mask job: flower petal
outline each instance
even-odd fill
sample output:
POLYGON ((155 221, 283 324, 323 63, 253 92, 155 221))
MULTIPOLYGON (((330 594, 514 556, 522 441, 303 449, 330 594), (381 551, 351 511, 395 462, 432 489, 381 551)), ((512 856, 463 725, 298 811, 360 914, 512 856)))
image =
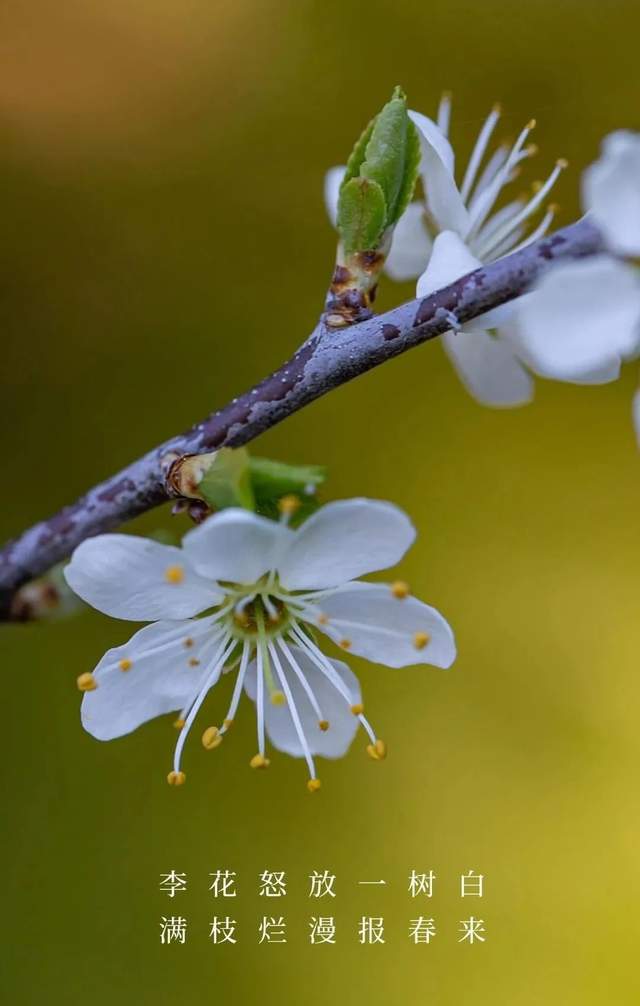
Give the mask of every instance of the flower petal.
POLYGON ((281 584, 289 590, 321 588, 342 584, 365 573, 391 566, 398 562, 415 539, 415 530, 408 517, 397 507, 387 502, 358 498, 329 503, 318 510, 296 531, 294 539, 278 565, 281 584))
POLYGON ((421 171, 427 206, 434 221, 441 230, 453 230, 461 234, 466 233, 469 223, 469 215, 455 182, 454 173, 454 157, 451 145, 432 120, 417 112, 409 111, 409 115, 419 132, 421 147, 421 171))
MULTIPOLYGON (((327 658, 344 685, 349 697, 349 703, 299 646, 291 645, 290 650, 296 663, 307 680, 315 696, 323 717, 330 725, 328 730, 322 731, 318 724, 318 717, 298 677, 283 652, 278 650, 280 662, 295 703, 311 753, 329 758, 339 758, 345 754, 357 731, 359 723, 350 706, 362 702, 358 680, 351 670, 342 662, 327 658)), ((265 695, 265 724, 268 735, 275 748, 295 757, 300 757, 304 754, 287 704, 274 706, 265 695)), ((256 698, 256 661, 251 661, 245 681, 245 690, 253 702, 256 698)))
POLYGON ((600 159, 585 170, 582 177, 583 202, 586 209, 591 211, 592 218, 602 232, 610 249, 619 254, 630 256, 640 256, 640 134, 621 130, 611 134, 603 141, 603 151, 600 159))
POLYGON ((337 212, 339 192, 346 169, 345 165, 340 165, 332 168, 327 171, 324 182, 324 198, 326 210, 333 227, 337 227, 337 212))
POLYGON ((277 564, 279 556, 293 538, 293 532, 283 525, 240 508, 230 508, 214 515, 186 534, 183 540, 183 548, 190 561, 199 574, 215 579, 244 584, 253 584, 277 564))
POLYGON ((455 639, 449 624, 437 610, 410 596, 397 598, 389 585, 358 582, 347 585, 318 601, 318 609, 330 620, 316 619, 311 623, 331 637, 334 641, 348 645, 348 652, 390 667, 398 667, 421 663, 447 668, 453 663, 456 655, 455 639))
POLYGON ((620 361, 637 353, 640 335, 640 283, 635 269, 604 254, 584 260, 559 264, 544 276, 531 294, 517 301, 517 339, 521 355, 538 374, 560 380, 593 382, 616 378, 620 361))
POLYGON ((392 280, 399 282, 417 278, 424 270, 428 262, 432 246, 425 224, 423 204, 417 201, 409 204, 394 229, 391 249, 385 264, 385 270, 392 280))
POLYGON ((109 740, 128 733, 154 717, 181 709, 196 692, 206 675, 207 661, 215 652, 212 642, 217 638, 212 631, 213 617, 199 620, 165 621, 146 626, 134 634, 128 642, 106 652, 93 672, 98 687, 85 693, 82 701, 81 716, 84 728, 99 740, 109 740))
POLYGON ((196 573, 182 549, 162 544, 151 539, 126 534, 105 534, 88 539, 78 546, 64 572, 69 585, 84 601, 105 614, 118 618, 137 621, 190 617, 221 601, 223 596, 216 584, 202 578, 196 573))
POLYGON ((640 390, 635 392, 632 401, 632 418, 638 446, 640 446, 640 390))
POLYGON ((498 407, 513 407, 526 404, 532 400, 534 392, 534 382, 519 360, 513 347, 508 341, 487 331, 475 330, 469 331, 465 330, 455 333, 447 331, 442 338, 442 343, 462 382, 471 396, 483 405, 498 407))
POLYGON ((434 241, 431 257, 425 270, 418 280, 416 293, 418 297, 424 297, 444 287, 477 268, 482 264, 472 253, 464 242, 457 234, 450 230, 446 230, 439 234, 434 241))

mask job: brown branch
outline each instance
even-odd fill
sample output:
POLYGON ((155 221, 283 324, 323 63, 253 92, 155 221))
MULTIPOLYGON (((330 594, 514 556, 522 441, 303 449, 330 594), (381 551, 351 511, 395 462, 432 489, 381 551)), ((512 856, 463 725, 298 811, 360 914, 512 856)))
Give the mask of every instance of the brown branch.
POLYGON ((602 247, 597 228, 584 219, 516 253, 477 270, 422 300, 414 300, 383 314, 346 327, 329 327, 325 315, 311 336, 285 364, 261 382, 183 434, 166 441, 48 519, 36 524, 0 550, 0 620, 17 620, 20 616, 19 606, 11 603, 18 588, 64 559, 83 539, 107 531, 165 501, 172 495, 165 479, 172 462, 181 455, 208 452, 220 447, 245 444, 317 398, 366 371, 450 329, 453 314, 461 324, 523 293, 551 262, 593 254, 602 247))

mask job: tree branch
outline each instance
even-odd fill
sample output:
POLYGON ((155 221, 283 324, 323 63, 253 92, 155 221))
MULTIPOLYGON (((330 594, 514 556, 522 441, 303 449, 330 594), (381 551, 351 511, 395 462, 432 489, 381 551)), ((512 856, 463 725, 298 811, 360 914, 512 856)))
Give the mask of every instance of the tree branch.
POLYGON ((422 300, 415 300, 352 326, 330 328, 325 317, 289 361, 254 387, 184 433, 166 441, 48 519, 35 525, 0 550, 0 620, 15 620, 25 616, 11 602, 18 588, 65 558, 83 539, 107 531, 165 501, 172 495, 165 478, 172 463, 181 455, 208 452, 224 446, 236 447, 245 444, 317 398, 366 371, 450 329, 452 313, 462 324, 522 294, 551 262, 590 255, 601 249, 600 235, 591 223, 584 219, 516 253, 477 270, 422 300))

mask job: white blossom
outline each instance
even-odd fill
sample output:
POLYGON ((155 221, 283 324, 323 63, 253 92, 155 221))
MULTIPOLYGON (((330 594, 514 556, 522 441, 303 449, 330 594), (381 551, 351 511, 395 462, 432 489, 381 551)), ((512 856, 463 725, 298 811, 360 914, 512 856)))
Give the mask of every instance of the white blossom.
POLYGON ((236 673, 229 710, 219 726, 208 726, 201 735, 205 748, 218 747, 234 720, 243 690, 257 705, 257 752, 250 762, 254 768, 267 767, 266 735, 275 748, 307 761, 310 791, 319 787, 314 758, 344 756, 359 726, 368 734, 368 754, 379 761, 387 750, 365 716, 359 682, 345 662, 326 656, 315 639, 318 632, 349 653, 395 668, 420 662, 448 668, 455 658, 455 642, 449 625, 437 611, 409 595, 406 585, 361 582, 356 577, 397 564, 415 538, 414 528, 404 513, 390 503, 359 498, 326 504, 296 530, 241 509, 225 509, 185 535, 181 549, 123 534, 105 534, 84 541, 75 551, 65 574, 72 589, 93 607, 118 618, 152 621, 124 644, 108 651, 94 670, 78 679, 84 694, 81 713, 85 729, 102 741, 124 735, 155 716, 179 710, 179 731, 169 783, 184 782, 181 760, 185 740, 208 694, 224 672, 236 673))
POLYGON ((604 139, 601 158, 585 170, 582 181, 583 205, 604 236, 606 251, 594 257, 558 264, 542 276, 530 296, 522 298, 517 305, 515 339, 523 356, 538 373, 555 379, 586 383, 601 383, 617 379, 622 362, 637 356, 640 346, 640 275, 637 269, 617 256, 634 256, 640 254, 640 134, 619 131, 604 139))
MULTIPOLYGON (((526 125, 512 146, 500 145, 488 152, 501 113, 497 106, 491 111, 480 131, 459 185, 456 180, 455 154, 448 137, 451 107, 448 96, 440 104, 437 122, 416 111, 408 112, 419 133, 421 148, 421 172, 424 200, 412 202, 396 227, 386 270, 394 280, 418 278, 417 293, 422 298, 479 267, 527 245, 545 234, 554 218, 555 208, 550 206, 532 230, 529 222, 540 210, 566 162, 558 161, 545 182, 538 185, 530 198, 515 198, 495 211, 497 201, 519 172, 521 164, 537 151, 527 140, 535 124, 533 120, 526 125)), ((508 304, 444 334, 442 343, 467 389, 480 403, 496 406, 516 406, 532 400, 533 382, 521 358, 519 347, 512 339, 513 304, 508 304)), ((335 223, 335 208, 342 169, 334 168, 327 175, 325 196, 330 217, 335 223)))

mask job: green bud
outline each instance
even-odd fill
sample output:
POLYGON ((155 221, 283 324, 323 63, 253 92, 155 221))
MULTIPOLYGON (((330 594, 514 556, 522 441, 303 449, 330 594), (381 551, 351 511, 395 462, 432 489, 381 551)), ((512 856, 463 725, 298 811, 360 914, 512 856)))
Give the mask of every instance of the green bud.
POLYGON ((256 507, 251 484, 249 452, 244 448, 223 448, 212 454, 212 460, 197 484, 197 494, 216 511, 231 507, 240 507, 252 510, 256 507))
POLYGON ((418 134, 407 113, 406 97, 398 86, 390 100, 365 130, 355 145, 348 162, 339 197, 338 210, 338 225, 347 257, 359 252, 376 250, 404 211, 413 194, 418 174, 420 151, 418 134))

